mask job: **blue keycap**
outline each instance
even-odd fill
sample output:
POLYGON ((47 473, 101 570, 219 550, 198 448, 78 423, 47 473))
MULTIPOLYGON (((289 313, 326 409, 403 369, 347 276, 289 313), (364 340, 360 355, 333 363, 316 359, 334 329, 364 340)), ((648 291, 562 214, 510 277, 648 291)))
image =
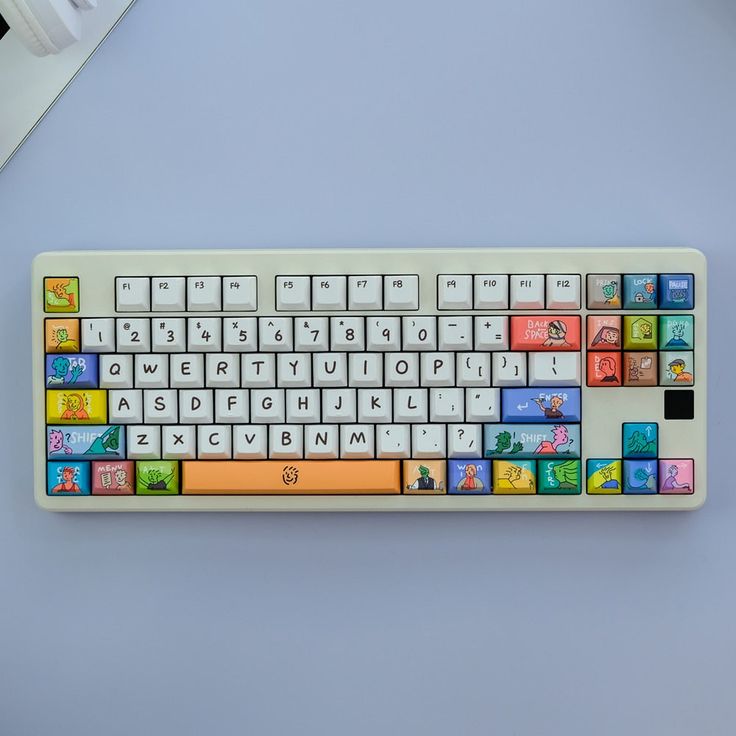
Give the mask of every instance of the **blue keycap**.
POLYGON ((623 492, 626 494, 657 494, 657 466, 658 464, 656 459, 642 460, 633 460, 625 459, 623 462, 623 492))
POLYGON ((657 292, 658 280, 657 274, 624 274, 624 309, 656 309, 658 302, 657 292))
POLYGON ((512 459, 517 458, 553 458, 557 457, 576 458, 580 457, 580 426, 576 424, 553 423, 535 424, 496 423, 484 425, 484 458, 512 459))
POLYGON ((98 356, 94 354, 85 354, 65 353, 63 354, 47 354, 45 365, 45 379, 47 388, 63 388, 67 387, 86 388, 98 388, 98 356))
POLYGON ((693 309, 694 305, 694 278, 692 274, 660 274, 660 278, 659 301, 661 309, 693 309))
POLYGON ((492 485, 491 476, 491 461, 475 459, 452 459, 447 461, 447 494, 490 494, 492 485))
POLYGON ((581 388, 541 387, 533 388, 502 388, 501 397, 502 421, 509 422, 542 422, 546 423, 579 422, 581 417, 581 388))
POLYGON ((47 427, 47 446, 49 459, 77 459, 96 460, 125 458, 125 428, 120 425, 95 425, 73 426, 68 425, 58 426, 53 425, 47 427))
POLYGON ((52 496, 63 495, 68 496, 91 495, 90 474, 90 463, 77 461, 63 461, 61 462, 49 462, 47 470, 47 493, 52 496))
POLYGON ((622 457, 627 458, 656 458, 658 447, 658 427, 657 423, 623 423, 622 430, 622 457))

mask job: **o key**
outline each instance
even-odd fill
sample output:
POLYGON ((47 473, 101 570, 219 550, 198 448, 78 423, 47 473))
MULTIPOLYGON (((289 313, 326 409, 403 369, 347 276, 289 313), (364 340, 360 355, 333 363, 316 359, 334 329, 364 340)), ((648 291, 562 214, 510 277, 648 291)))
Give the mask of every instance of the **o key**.
POLYGON ((560 351, 580 351, 580 316, 574 315, 562 315, 558 317, 547 315, 511 316, 511 351, 537 351, 541 350, 560 351))

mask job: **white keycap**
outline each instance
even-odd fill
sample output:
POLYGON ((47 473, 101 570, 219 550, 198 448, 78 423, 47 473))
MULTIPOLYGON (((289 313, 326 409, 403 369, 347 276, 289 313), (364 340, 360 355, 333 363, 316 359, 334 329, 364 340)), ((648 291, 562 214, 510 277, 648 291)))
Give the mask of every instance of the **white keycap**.
POLYGON ((336 351, 361 351, 365 350, 365 330, 363 317, 332 317, 330 321, 331 339, 331 350, 336 351))
POLYGON ((152 348, 154 352, 182 352, 186 350, 186 320, 183 318, 154 318, 152 321, 152 348))
POLYGON ((499 351, 508 350, 509 346, 509 326, 508 317, 504 316, 477 316, 474 318, 475 330, 475 351, 499 351))
POLYGON ((345 353, 318 353, 313 355, 313 383, 315 387, 323 388, 330 387, 342 387, 347 386, 348 379, 347 368, 347 357, 345 353))
POLYGON ((526 353, 520 352, 501 352, 492 354, 492 386, 515 387, 527 386, 527 366, 526 353))
POLYGON ((268 431, 266 425, 236 425, 232 427, 233 439, 233 457, 236 459, 267 459, 267 441, 268 431))
POLYGON ((491 382, 491 365, 490 354, 486 352, 468 352, 466 353, 458 353, 456 359, 456 367, 457 385, 462 387, 479 386, 477 387, 490 386, 491 382))
POLYGON ((311 288, 310 277, 306 276, 278 276, 276 280, 276 309, 280 311, 304 311, 311 309, 311 288))
POLYGON ((469 309, 473 308, 473 277, 469 275, 438 275, 438 310, 469 309))
POLYGON ((474 309, 508 309, 508 276, 504 274, 480 274, 474 276, 474 309))
POLYGON ((170 356, 170 370, 169 374, 170 386, 173 388, 200 388, 204 386, 204 358, 202 354, 192 354, 185 353, 181 354, 175 354, 170 356))
POLYGON ((372 459, 375 455, 375 435, 373 426, 366 424, 344 424, 340 426, 340 457, 344 459, 372 459))
POLYGON ((546 291, 547 309, 579 309, 581 304, 581 292, 580 275, 576 274, 563 275, 555 274, 548 274, 546 278, 547 291, 546 291))
POLYGON ((158 459, 161 457, 161 435, 159 426, 135 425, 130 425, 127 429, 127 443, 126 450, 128 459, 135 460, 158 459))
POLYGON ((115 349, 115 320, 112 318, 97 318, 93 319, 81 319, 81 339, 83 352, 113 352, 115 349))
POLYGON ((256 311, 257 307, 257 276, 222 276, 222 303, 223 311, 256 311))
POLYGON ((500 393, 500 389, 496 388, 474 388, 465 390, 465 418, 466 422, 499 422, 501 414, 500 410, 501 406, 500 393))
POLYGON ((150 389, 143 391, 144 420, 146 423, 173 424, 178 421, 178 405, 179 401, 178 392, 172 389, 150 389))
POLYGON ((348 388, 338 388, 336 389, 326 389, 322 391, 322 418, 324 422, 334 423, 355 422, 357 419, 357 408, 356 389, 348 388))
POLYGON ((390 389, 358 389, 358 422, 363 423, 390 423, 392 420, 392 398, 390 389))
POLYGON ((116 310, 120 312, 145 312, 150 311, 150 277, 120 277, 116 279, 116 310))
POLYGON ((544 276, 540 275, 510 275, 510 309, 544 309, 544 289, 545 281, 544 276))
POLYGON ((143 407, 142 392, 139 390, 110 390, 108 393, 108 422, 111 424, 139 424, 143 422, 143 407))
POLYGON ((254 317, 230 317, 228 316, 223 318, 223 350, 227 352, 254 352, 258 350, 257 327, 257 319, 254 317))
POLYGON ((167 355, 155 354, 137 354, 135 357, 135 384, 136 388, 167 388, 169 384, 169 358, 167 355))
POLYGON ((271 354, 254 353, 241 356, 241 385, 248 388, 270 388, 276 386, 276 377, 275 356, 271 354))
POLYGON ((303 428, 298 425, 279 424, 269 426, 269 457, 273 459, 298 459, 303 457, 303 428))
POLYGON ((329 350, 329 318, 325 317, 314 317, 310 318, 295 318, 294 323, 294 337, 295 351, 300 352, 316 352, 329 350))
POLYGON ((396 351, 401 350, 401 317, 367 317, 367 350, 372 351, 396 351))
POLYGON ((118 352, 150 352, 150 321, 146 318, 131 318, 129 319, 118 319, 116 322, 116 340, 118 352))
POLYGON ((473 318, 469 316, 455 316, 453 317, 439 317, 439 350, 473 350, 473 318))
POLYGON ((186 281, 184 277, 153 277, 151 286, 152 292, 152 311, 173 312, 185 310, 186 302, 186 281))
POLYGON ((280 387, 307 387, 311 386, 311 355, 304 353, 285 353, 277 355, 277 385, 280 387))
POLYGON ((336 311, 345 310, 347 306, 347 280, 346 276, 312 276, 312 310, 327 310, 336 311))
POLYGON ((232 455, 232 449, 231 445, 232 433, 230 426, 216 425, 205 426, 200 424, 197 428, 197 457, 200 459, 230 459, 232 455))
POLYGON ((289 423, 300 423, 304 424, 315 423, 319 423, 321 411, 320 391, 316 389, 286 389, 286 421, 289 423))
POLYGON ((118 354, 116 355, 103 355, 99 356, 99 376, 100 388, 117 389, 133 388, 133 355, 118 354))
POLYGON ((482 425, 478 424, 450 424, 448 427, 448 458, 482 458, 482 425))
POLYGON ((419 277, 416 275, 390 275, 384 277, 384 310, 414 310, 418 309, 419 301, 419 277))
POLYGON ((381 276, 371 275, 367 276, 350 276, 348 282, 349 310, 378 310, 382 309, 383 301, 383 280, 381 276))
POLYGON ((391 425, 381 425, 376 433, 376 456, 380 459, 409 459, 411 456, 411 429, 409 424, 393 424, 391 425))
POLYGON ((246 423, 249 421, 249 411, 250 401, 248 390, 244 389, 216 389, 214 393, 215 397, 215 422, 219 424, 246 423))
POLYGON ((387 353, 385 356, 385 367, 384 371, 385 381, 385 385, 389 387, 412 387, 419 386, 419 355, 416 353, 387 353))
POLYGON ((187 320, 187 328, 188 336, 187 341, 189 352, 221 352, 222 348, 222 320, 218 317, 211 317, 207 318, 191 318, 187 320))
POLYGON ((528 382, 530 386, 581 386, 581 356, 579 352, 530 352, 528 356, 528 382))
POLYGON ((446 425, 442 424, 417 424, 412 426, 412 458, 422 459, 425 458, 446 458, 446 425))
POLYGON ((208 353, 205 357, 206 386, 210 388, 236 388, 240 386, 240 356, 231 353, 219 354, 208 353))
POLYGON ((403 337, 403 350, 424 350, 431 351, 437 349, 437 318, 433 316, 411 316, 409 317, 403 317, 402 323, 403 337))
POLYGON ((349 355, 349 385, 357 388, 383 387, 383 365, 384 355, 381 353, 353 353, 349 355))
POLYGON ((398 423, 402 422, 415 423, 419 423, 426 422, 428 417, 428 392, 426 388, 401 388, 399 389, 394 389, 392 398, 393 404, 393 421, 398 423))
POLYGON ((429 390, 429 399, 430 411, 429 418, 430 422, 462 422, 464 419, 464 389, 460 388, 433 388, 429 390))
POLYGON ((190 423, 195 424, 205 423, 206 424, 212 424, 214 415, 213 392, 209 389, 184 389, 179 391, 179 413, 181 423, 186 424, 190 423))
POLYGON ((187 278, 187 309, 190 311, 221 311, 221 276, 195 276, 187 278))
POLYGON ((258 424, 283 423, 285 420, 285 404, 284 389, 252 389, 250 392, 250 405, 251 423, 258 424))
POLYGON ((305 426, 304 431, 305 458, 310 459, 337 459, 339 456, 339 430, 338 425, 322 425, 309 425, 305 426))
POLYGON ((177 426, 166 426, 162 427, 162 457, 165 459, 196 459, 196 428, 192 425, 179 425, 177 426))
POLYGON ((289 317, 273 317, 271 318, 260 318, 258 326, 259 338, 259 349, 263 352, 293 352, 293 320, 289 317))
POLYGON ((445 352, 421 353, 420 381, 422 386, 432 387, 443 386, 451 386, 455 385, 455 357, 453 353, 445 352))

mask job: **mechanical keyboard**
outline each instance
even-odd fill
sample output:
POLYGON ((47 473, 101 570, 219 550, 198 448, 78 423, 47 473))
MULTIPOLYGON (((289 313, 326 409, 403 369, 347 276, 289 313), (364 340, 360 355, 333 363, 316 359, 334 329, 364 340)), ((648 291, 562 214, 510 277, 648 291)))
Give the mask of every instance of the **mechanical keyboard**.
POLYGON ((32 280, 35 499, 42 508, 61 511, 260 510, 264 511, 651 510, 694 509, 706 496, 706 262, 700 251, 682 248, 495 248, 485 249, 317 250, 233 250, 43 253, 34 260, 32 280))

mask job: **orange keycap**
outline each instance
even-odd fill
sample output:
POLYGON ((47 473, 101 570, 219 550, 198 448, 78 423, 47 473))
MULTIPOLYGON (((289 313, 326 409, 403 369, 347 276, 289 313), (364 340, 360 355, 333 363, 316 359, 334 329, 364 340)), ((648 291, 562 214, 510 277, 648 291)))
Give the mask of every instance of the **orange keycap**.
POLYGON ((206 495, 237 494, 322 495, 345 494, 349 495, 370 494, 399 494, 401 490, 400 461, 370 460, 338 460, 230 461, 182 461, 182 494, 206 495))
POLYGON ((75 352, 79 352, 80 346, 79 338, 80 336, 79 319, 73 318, 63 318, 59 319, 45 319, 45 344, 47 353, 75 352))
POLYGON ((559 316, 541 315, 511 316, 511 350, 530 351, 575 351, 580 350, 580 317, 576 315, 563 315, 559 316))

